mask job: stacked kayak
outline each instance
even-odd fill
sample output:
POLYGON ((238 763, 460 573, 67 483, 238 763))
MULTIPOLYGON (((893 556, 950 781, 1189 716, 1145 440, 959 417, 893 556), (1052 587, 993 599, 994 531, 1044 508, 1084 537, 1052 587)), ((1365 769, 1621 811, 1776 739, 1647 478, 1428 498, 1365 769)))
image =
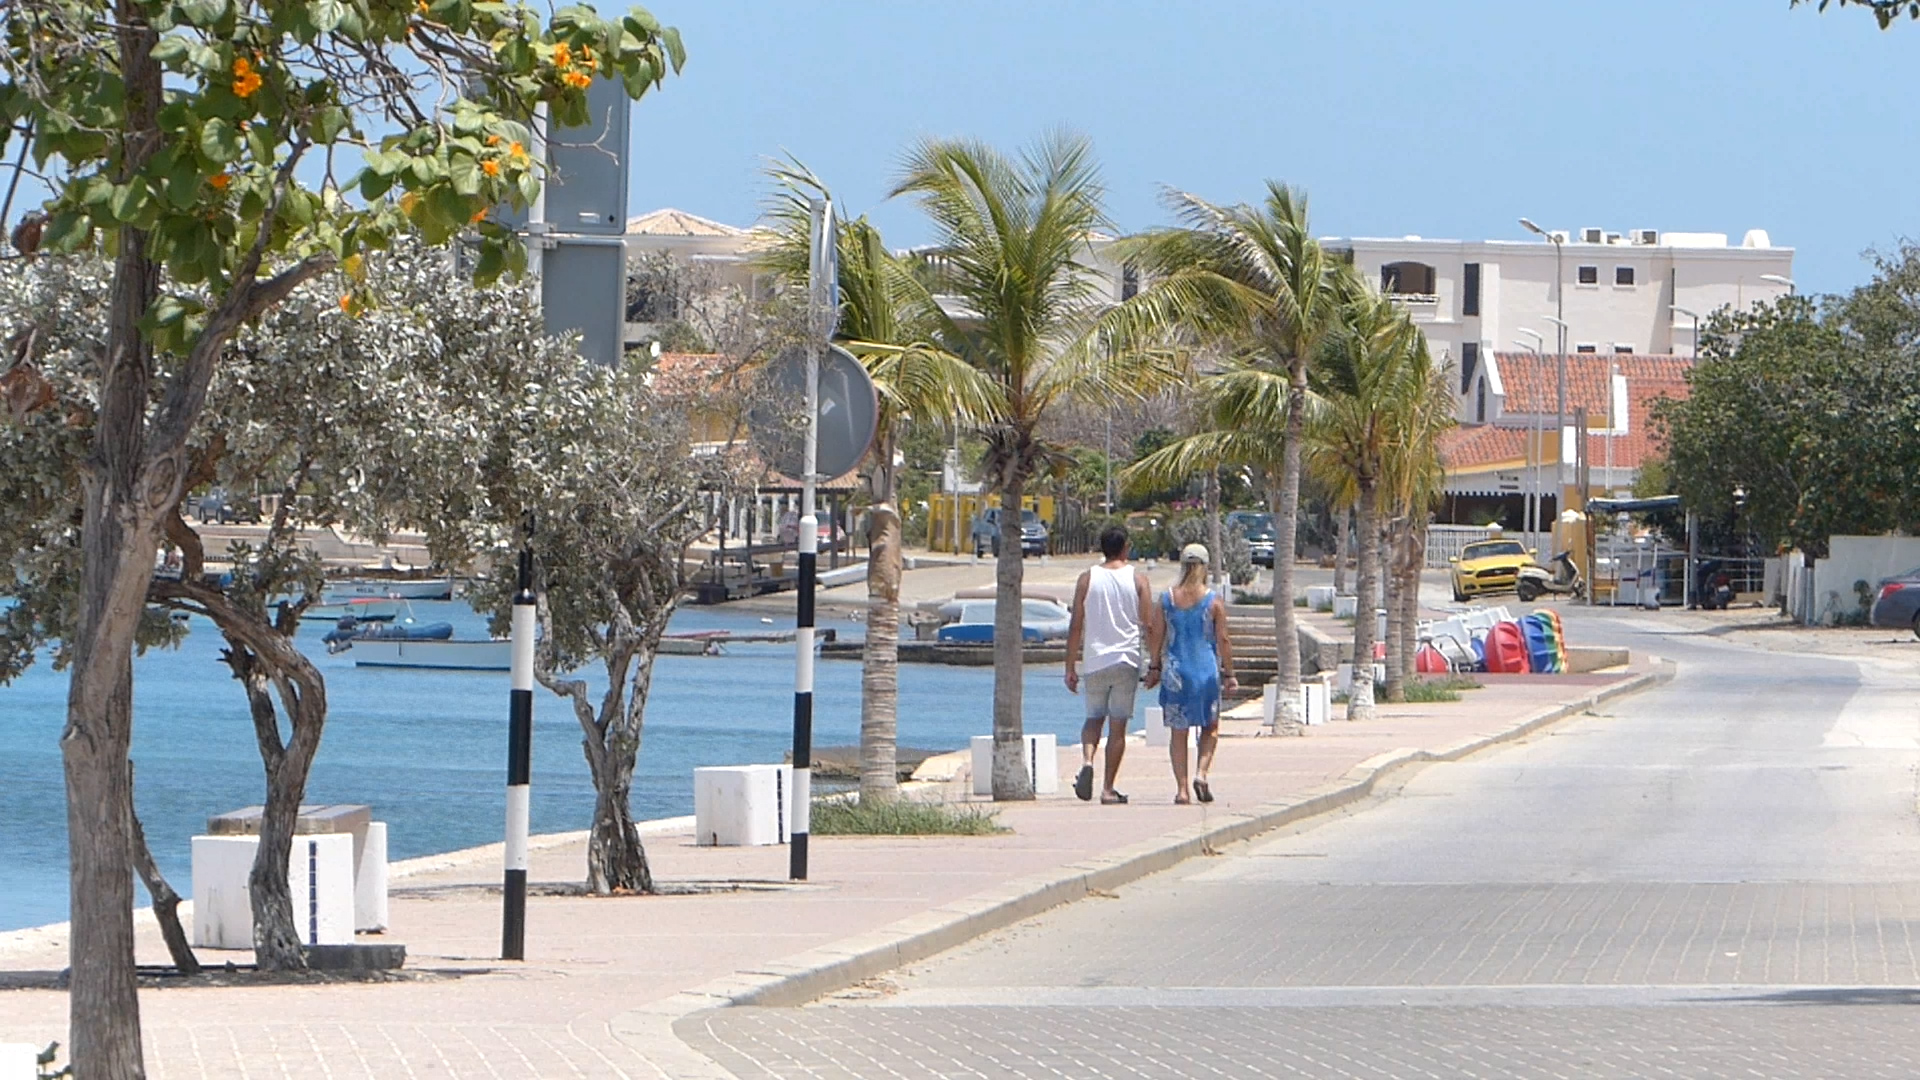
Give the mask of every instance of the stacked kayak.
POLYGON ((1550 609, 1542 609, 1522 617, 1519 621, 1532 671, 1542 673, 1561 673, 1567 671, 1567 654, 1564 636, 1558 613, 1550 609))

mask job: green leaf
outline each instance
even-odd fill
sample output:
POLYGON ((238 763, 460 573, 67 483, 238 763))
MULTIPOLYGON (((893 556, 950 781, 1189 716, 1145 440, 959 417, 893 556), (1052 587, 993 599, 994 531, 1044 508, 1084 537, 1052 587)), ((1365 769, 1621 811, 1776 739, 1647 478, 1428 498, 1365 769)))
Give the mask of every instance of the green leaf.
POLYGON ((144 180, 136 179, 128 184, 114 186, 109 197, 109 207, 115 219, 122 223, 130 223, 136 220, 144 209, 148 200, 148 192, 144 180))
POLYGON ((487 242, 482 245, 473 275, 475 283, 483 286, 491 284, 497 280, 505 268, 505 256, 499 244, 494 242, 487 242))
POLYGON ((392 183, 391 176, 381 174, 370 168, 361 172, 357 180, 362 197, 370 201, 380 198, 390 190, 392 183))
POLYGON ((188 40, 179 36, 169 35, 161 38, 152 51, 152 58, 163 65, 174 66, 186 60, 190 53, 191 46, 188 40))
POLYGON ((213 162, 224 165, 239 159, 243 151, 242 142, 237 128, 229 121, 217 117, 208 121, 201 131, 200 146, 201 152, 213 162))
POLYGON ((176 209, 188 209, 198 202, 203 177, 192 155, 188 154, 176 160, 166 173, 166 199, 176 209))
POLYGON ((338 0, 318 0, 309 6, 310 16, 315 27, 321 33, 330 33, 340 26, 347 13, 346 5, 338 0))
POLYGON ((84 247, 91 235, 91 227, 86 217, 74 211, 62 211, 54 215, 45 227, 43 245, 55 251, 71 252, 84 247))
POLYGON ((454 191, 462 196, 471 197, 479 194, 482 183, 482 174, 478 161, 466 155, 455 155, 452 160, 449 173, 454 191))
POLYGON ((207 75, 217 75, 227 71, 231 68, 223 59, 220 53, 205 44, 191 43, 187 47, 187 58, 190 64, 207 75))
POLYGON ((668 27, 661 31, 660 40, 665 47, 672 64, 673 71, 678 74, 684 66, 686 55, 680 34, 677 28, 668 27))
POLYGON ((322 144, 331 144, 349 127, 350 118, 344 109, 337 107, 328 107, 320 110, 312 122, 311 131, 315 142, 322 144))

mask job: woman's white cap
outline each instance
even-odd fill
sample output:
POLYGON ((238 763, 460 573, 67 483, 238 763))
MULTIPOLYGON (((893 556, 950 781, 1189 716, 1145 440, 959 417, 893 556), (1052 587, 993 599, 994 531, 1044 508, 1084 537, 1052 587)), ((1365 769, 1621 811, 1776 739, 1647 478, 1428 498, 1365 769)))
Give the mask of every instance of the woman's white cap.
POLYGON ((1207 564, 1211 562, 1208 550, 1204 545, 1197 543, 1192 543, 1185 546, 1181 552, 1181 559, 1183 563, 1196 563, 1207 564))

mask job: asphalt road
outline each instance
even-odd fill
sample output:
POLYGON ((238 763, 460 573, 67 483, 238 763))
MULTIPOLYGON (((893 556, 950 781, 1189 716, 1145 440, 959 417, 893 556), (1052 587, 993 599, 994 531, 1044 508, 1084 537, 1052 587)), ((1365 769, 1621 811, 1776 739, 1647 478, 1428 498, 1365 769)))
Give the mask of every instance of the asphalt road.
POLYGON ((1568 635, 1580 641, 1615 640, 1682 662, 1676 680, 1498 752, 1413 773, 1400 789, 1351 812, 1250 844, 1022 924, 894 976, 886 986, 795 1009, 728 1009, 687 1018, 678 1033, 741 1077, 1916 1077, 1920 1071, 1920 824, 1915 771, 1920 765, 1920 672, 1910 665, 1751 651, 1650 614, 1619 620, 1573 612, 1568 635))

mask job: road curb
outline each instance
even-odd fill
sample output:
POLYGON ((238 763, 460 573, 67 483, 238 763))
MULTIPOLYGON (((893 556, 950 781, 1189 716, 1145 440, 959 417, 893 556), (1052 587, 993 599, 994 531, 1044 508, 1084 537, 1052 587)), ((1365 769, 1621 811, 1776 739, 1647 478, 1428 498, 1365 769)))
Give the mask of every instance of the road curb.
MULTIPOLYGON (((1228 814, 1053 871, 1028 876, 859 935, 728 976, 618 1018, 615 1031, 653 1046, 662 1035, 699 1057, 672 1032, 673 1026, 701 1011, 728 1006, 796 1006, 1095 893, 1110 891, 1225 845, 1334 811, 1371 796, 1384 776, 1409 765, 1457 761, 1497 745, 1523 738, 1549 725, 1671 678, 1672 664, 1659 664, 1654 669, 1570 701, 1538 710, 1507 729, 1433 750, 1409 748, 1385 752, 1355 766, 1335 781, 1286 802, 1228 814)), ((714 1064, 711 1072, 675 1070, 674 1076, 723 1077, 731 1075, 714 1064)))

